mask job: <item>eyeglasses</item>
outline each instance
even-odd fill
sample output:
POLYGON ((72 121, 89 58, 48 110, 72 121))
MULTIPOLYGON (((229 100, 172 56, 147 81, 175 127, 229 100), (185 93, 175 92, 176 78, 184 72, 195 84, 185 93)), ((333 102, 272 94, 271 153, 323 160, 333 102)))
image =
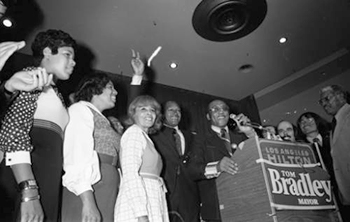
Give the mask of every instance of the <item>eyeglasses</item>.
POLYGON ((214 113, 221 112, 228 112, 229 110, 230 109, 226 106, 222 107, 215 106, 217 107, 214 107, 210 108, 210 111, 214 113))
POLYGON ((321 105, 322 105, 326 103, 329 103, 331 100, 332 99, 335 97, 335 94, 331 93, 332 94, 329 94, 323 98, 322 98, 317 102, 321 105))
POLYGON ((306 125, 307 124, 315 121, 314 118, 310 117, 306 117, 302 119, 299 123, 301 125, 306 125))

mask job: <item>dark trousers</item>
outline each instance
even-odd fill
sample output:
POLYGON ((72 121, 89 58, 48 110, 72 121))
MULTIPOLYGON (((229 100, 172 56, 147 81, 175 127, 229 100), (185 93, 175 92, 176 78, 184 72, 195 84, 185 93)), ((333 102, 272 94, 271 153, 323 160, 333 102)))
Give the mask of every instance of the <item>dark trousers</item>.
MULTIPOLYGON (((60 135, 53 131, 48 129, 37 127, 33 127, 31 131, 32 145, 33 143, 34 148, 31 154, 32 170, 38 185, 39 186, 40 200, 45 216, 45 222, 57 222, 59 219, 59 215, 61 203, 61 192, 62 162, 62 149, 63 141, 60 135)), ((0 221, 17 221, 20 211, 20 204, 21 194, 17 188, 17 183, 10 167, 5 166, 5 161, 4 159, 0 167, 0 221)))

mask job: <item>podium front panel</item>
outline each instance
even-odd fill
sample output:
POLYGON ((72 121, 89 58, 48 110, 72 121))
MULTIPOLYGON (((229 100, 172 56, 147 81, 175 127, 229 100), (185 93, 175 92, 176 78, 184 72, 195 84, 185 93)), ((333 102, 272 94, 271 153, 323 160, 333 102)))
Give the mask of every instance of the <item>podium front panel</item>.
POLYGON ((238 172, 234 175, 223 173, 216 179, 218 195, 220 205, 221 219, 225 222, 244 222, 248 221, 253 222, 279 222, 283 221, 294 222, 313 222, 340 221, 335 211, 334 202, 329 201, 329 196, 326 197, 328 187, 327 178, 328 174, 324 175, 321 168, 312 165, 316 163, 316 158, 310 146, 306 144, 284 142, 259 139, 256 137, 245 141, 242 149, 237 149, 232 158, 238 165, 238 172), (295 198, 286 191, 284 191, 285 197, 282 195, 276 195, 282 188, 281 186, 287 187, 289 181, 294 187, 290 188, 293 194, 294 190, 299 191, 295 187, 299 184, 301 193, 305 189, 309 189, 313 197, 295 198), (318 172, 314 174, 304 173, 305 170, 300 167, 306 164, 313 167, 309 167, 307 172, 318 172), (281 179, 282 174, 288 178, 284 178, 284 184, 280 183, 277 179, 281 179), (315 197, 320 193, 324 193, 326 196, 315 197), (302 178, 297 177, 301 175, 302 178))

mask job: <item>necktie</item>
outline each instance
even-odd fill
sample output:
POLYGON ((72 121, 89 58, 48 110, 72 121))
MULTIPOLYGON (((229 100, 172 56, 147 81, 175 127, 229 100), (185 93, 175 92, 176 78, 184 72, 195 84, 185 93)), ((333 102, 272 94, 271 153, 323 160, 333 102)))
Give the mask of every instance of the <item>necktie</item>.
POLYGON ((337 123, 335 116, 332 120, 331 127, 332 125, 332 137, 334 134, 335 129, 336 125, 336 121, 337 123))
POLYGON ((173 128, 173 134, 174 138, 177 151, 181 157, 182 154, 182 151, 181 140, 180 136, 175 128, 174 130, 173 128))
POLYGON ((230 141, 227 136, 227 132, 226 129, 222 128, 220 132, 220 136, 221 138, 224 142, 226 148, 229 153, 232 154, 233 152, 233 150, 232 150, 230 141))

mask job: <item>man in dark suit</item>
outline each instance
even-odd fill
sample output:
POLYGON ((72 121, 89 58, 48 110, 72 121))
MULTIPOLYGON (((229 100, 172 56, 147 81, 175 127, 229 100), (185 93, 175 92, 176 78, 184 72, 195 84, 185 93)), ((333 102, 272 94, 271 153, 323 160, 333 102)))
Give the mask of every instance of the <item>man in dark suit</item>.
POLYGON ((221 221, 218 197, 215 179, 223 172, 233 175, 237 173, 238 167, 236 163, 231 158, 235 150, 240 144, 240 143, 248 138, 256 135, 254 129, 245 125, 251 121, 245 115, 239 114, 233 118, 237 125, 238 131, 230 130, 227 125, 230 117, 229 108, 227 104, 220 100, 214 100, 209 104, 207 118, 210 121, 211 127, 204 135, 196 135, 195 142, 193 148, 193 154, 190 159, 190 171, 193 178, 198 181, 201 203, 201 216, 203 220, 207 222, 212 221, 221 221))
POLYGON ((163 164, 162 177, 164 178, 167 189, 167 200, 168 204, 170 221, 175 222, 195 222, 199 221, 199 200, 197 184, 190 177, 187 171, 187 157, 191 151, 191 146, 190 145, 192 138, 191 132, 179 129, 178 125, 181 119, 181 110, 178 104, 172 100, 165 103, 164 110, 164 127, 156 134, 152 136, 152 139, 163 160, 163 164))

